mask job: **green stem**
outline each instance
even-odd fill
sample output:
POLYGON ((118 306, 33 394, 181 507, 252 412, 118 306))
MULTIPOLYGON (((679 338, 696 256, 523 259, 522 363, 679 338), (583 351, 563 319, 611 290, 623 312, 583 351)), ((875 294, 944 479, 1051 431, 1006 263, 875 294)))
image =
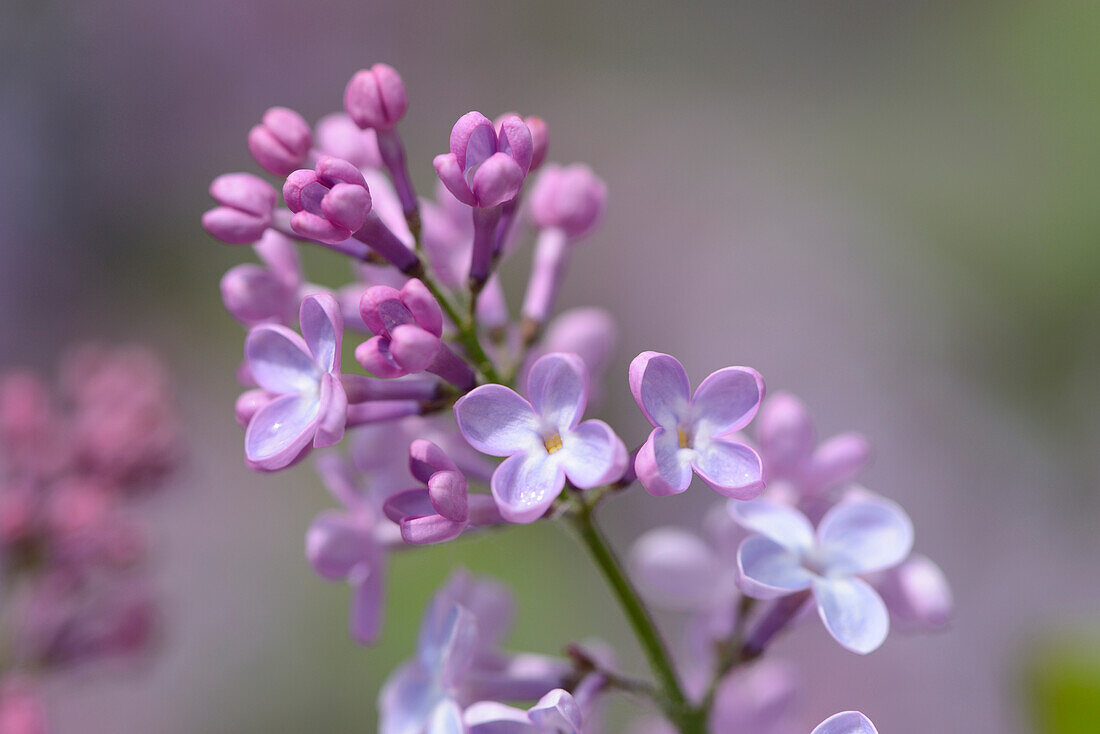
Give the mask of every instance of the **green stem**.
POLYGON ((581 501, 573 512, 568 515, 585 546, 611 588, 632 628, 655 676, 662 694, 661 705, 666 716, 683 734, 705 734, 706 712, 691 705, 684 694, 672 664, 670 655, 647 609, 594 521, 591 505, 581 501))

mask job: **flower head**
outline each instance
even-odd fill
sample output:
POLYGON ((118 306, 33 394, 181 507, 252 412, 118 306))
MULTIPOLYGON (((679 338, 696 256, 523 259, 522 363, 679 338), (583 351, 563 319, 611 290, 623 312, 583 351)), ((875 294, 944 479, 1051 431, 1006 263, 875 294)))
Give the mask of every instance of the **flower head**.
POLYGON ((761 500, 730 504, 729 511, 740 525, 755 534, 741 542, 737 557, 742 590, 750 596, 767 599, 812 590, 819 615, 831 635, 845 648, 861 654, 869 653, 881 645, 889 631, 889 616, 883 600, 871 585, 858 576, 892 568, 906 558, 913 544, 913 527, 902 508, 884 498, 845 501, 827 512, 815 530, 806 517, 795 509, 761 500))
POLYGON ((753 369, 746 367, 728 367, 708 375, 692 396, 686 373, 681 363, 672 356, 655 352, 643 352, 634 359, 629 370, 630 387, 636 401, 654 428, 634 461, 639 480, 650 494, 662 496, 683 492, 689 487, 693 470, 716 492, 735 499, 751 499, 759 495, 764 486, 760 457, 750 447, 732 440, 729 435, 746 426, 755 415, 765 391, 763 378, 753 369))
POLYGON ((342 335, 342 320, 336 300, 329 294, 319 294, 303 299, 300 312, 301 336, 281 325, 263 325, 252 328, 245 342, 245 354, 248 370, 259 386, 269 393, 270 401, 258 409, 249 421, 245 437, 246 461, 255 469, 273 471, 284 468, 301 458, 311 445, 318 447, 333 445, 342 438, 347 414, 347 400, 340 378, 340 346, 342 335))
POLYGON ((290 173, 283 187, 283 195, 287 205, 294 214, 290 222, 292 229, 301 236, 329 244, 336 244, 347 240, 365 224, 372 208, 372 199, 362 172, 348 161, 324 155, 318 161, 315 169, 301 169, 290 173))
POLYGON ((493 473, 491 490, 503 517, 511 522, 528 524, 543 515, 563 489, 566 479, 579 488, 588 489, 619 479, 627 465, 626 448, 608 424, 598 420, 581 421, 588 397, 588 371, 583 361, 575 354, 553 353, 541 357, 531 368, 527 381, 528 400, 503 385, 491 384, 476 388, 457 402, 453 410, 460 430, 471 446, 485 454, 508 457, 493 473))
POLYGON ((497 206, 516 197, 532 164, 533 154, 533 142, 531 133, 523 119, 516 115, 507 116, 502 119, 498 132, 491 121, 479 112, 469 112, 457 121, 450 135, 450 152, 436 157, 433 163, 441 181, 459 201, 473 207, 487 208, 497 206))

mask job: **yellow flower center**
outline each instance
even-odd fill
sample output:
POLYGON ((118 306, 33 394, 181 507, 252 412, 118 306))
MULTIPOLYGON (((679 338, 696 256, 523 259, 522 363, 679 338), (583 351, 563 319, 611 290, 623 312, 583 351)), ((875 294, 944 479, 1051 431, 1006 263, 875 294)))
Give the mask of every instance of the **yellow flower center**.
POLYGON ((690 448, 691 446, 691 442, 689 434, 682 428, 678 428, 678 432, 679 446, 681 449, 690 448))
POLYGON ((562 449, 563 445, 560 435, 555 434, 545 439, 544 444, 548 454, 553 454, 562 449))

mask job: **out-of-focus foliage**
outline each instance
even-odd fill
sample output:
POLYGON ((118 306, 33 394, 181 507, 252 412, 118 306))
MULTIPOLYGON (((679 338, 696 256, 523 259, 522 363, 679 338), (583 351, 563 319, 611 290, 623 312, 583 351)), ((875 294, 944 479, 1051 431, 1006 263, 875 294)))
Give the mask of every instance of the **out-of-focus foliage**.
POLYGON ((1094 631, 1089 635, 1078 635, 1055 641, 1047 640, 1039 646, 1027 666, 1026 685, 1030 695, 1035 731, 1045 734, 1095 734, 1100 731, 1100 633, 1094 631))

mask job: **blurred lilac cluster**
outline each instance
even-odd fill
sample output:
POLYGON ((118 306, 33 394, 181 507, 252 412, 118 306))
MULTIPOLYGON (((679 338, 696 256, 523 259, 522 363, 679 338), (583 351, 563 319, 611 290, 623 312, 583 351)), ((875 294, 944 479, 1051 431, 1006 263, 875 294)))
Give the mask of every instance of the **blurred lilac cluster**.
POLYGON ((4 588, 4 647, 0 664, 0 731, 21 734, 46 730, 45 713, 33 678, 58 669, 84 665, 141 652, 152 643, 157 621, 155 597, 144 565, 149 543, 134 506, 141 497, 161 486, 180 461, 180 427, 167 375, 158 358, 142 348, 109 349, 89 346, 72 353, 63 361, 57 390, 33 372, 16 371, 0 375, 0 548, 4 588))
MULTIPOLYGON (((632 451, 608 423, 584 415, 598 398, 617 334, 611 315, 589 308, 552 315, 575 246, 594 231, 606 207, 607 187, 587 166, 547 164, 548 126, 536 116, 465 114, 452 125, 447 151, 435 156, 436 192, 430 200, 416 195, 398 126, 409 108, 405 86, 394 68, 379 64, 355 74, 345 89, 344 108, 310 125, 293 110, 272 107, 248 135, 249 150, 280 186, 247 172, 219 175, 209 189, 217 204, 202 217, 208 233, 228 244, 251 244, 261 263, 235 266, 221 280, 224 305, 248 330, 238 376, 247 389, 236 403, 248 465, 259 471, 282 471, 319 449, 347 443, 348 452, 322 452, 315 463, 341 509, 321 512, 307 532, 306 553, 317 575, 352 586, 351 636, 361 644, 375 641, 381 627, 387 556, 396 550, 444 542, 489 528, 558 519, 572 527, 615 596, 650 665, 652 681, 625 675, 602 643, 572 644, 560 660, 499 650, 511 614, 507 593, 494 582, 459 573, 435 596, 425 615, 415 658, 395 672, 381 692, 379 730, 385 734, 597 733, 605 694, 617 691, 640 697, 654 715, 637 722, 640 731, 799 732, 797 680, 785 664, 758 660, 774 638, 815 608, 827 631, 845 648, 864 655, 884 643, 892 618, 912 628, 934 629, 948 622, 951 592, 937 566, 912 551, 914 527, 900 506, 851 483, 870 458, 867 439, 848 433, 818 444, 805 408, 789 394, 765 399, 765 380, 752 367, 730 366, 709 374, 693 392, 684 366, 672 355, 646 350, 633 359, 625 383, 653 430, 632 451), (724 498, 699 536, 681 529, 658 528, 637 541, 629 575, 595 523, 596 508, 638 485, 657 498, 687 491, 695 478, 724 498), (307 281, 297 247, 323 247, 350 259, 349 282, 330 288, 307 281), (497 275, 500 263, 533 238, 533 265, 522 304, 513 317, 497 275), (678 608, 686 621, 679 645, 668 645, 648 605, 678 608), (361 373, 345 372, 347 335, 361 373), (742 434, 758 414, 755 444, 742 434)), ((817 733, 874 732, 862 713, 845 712, 825 720, 817 733)))

